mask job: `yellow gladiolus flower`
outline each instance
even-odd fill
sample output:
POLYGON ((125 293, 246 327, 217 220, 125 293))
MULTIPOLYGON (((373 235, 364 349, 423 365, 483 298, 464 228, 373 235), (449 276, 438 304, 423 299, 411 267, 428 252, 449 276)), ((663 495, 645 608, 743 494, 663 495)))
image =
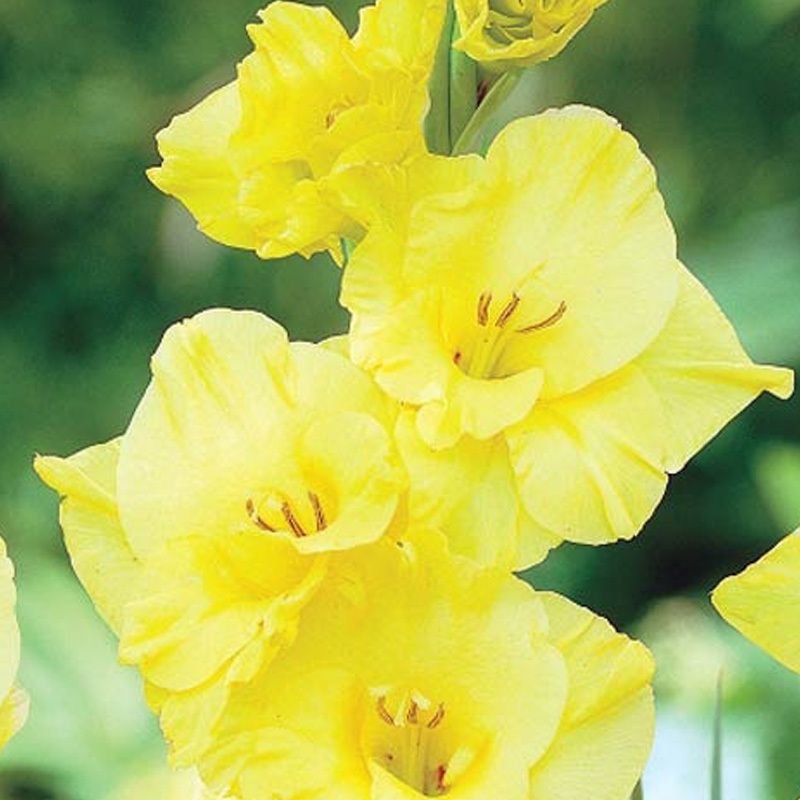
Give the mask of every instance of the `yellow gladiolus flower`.
POLYGON ((176 765, 184 765, 205 746, 211 722, 222 712, 230 684, 245 681, 295 636, 299 614, 335 566, 335 554, 378 540, 402 519, 406 476, 390 438, 395 412, 370 378, 340 355, 310 344, 289 344, 284 330, 260 313, 213 310, 170 328, 153 359, 151 383, 123 439, 86 450, 68 459, 38 458, 35 466, 42 479, 65 497, 61 514, 66 543, 78 576, 119 638, 122 662, 137 665, 148 683, 148 696, 173 744, 176 765))
POLYGON ((787 537, 758 561, 748 567, 741 574, 724 579, 712 594, 713 603, 721 615, 742 634, 790 669, 800 673, 800 529, 787 537))
POLYGON ((462 35, 454 45, 476 60, 499 69, 532 65, 551 58, 561 52, 572 38, 588 23, 596 9, 607 0, 455 0, 457 16, 462 35))
POLYGON ((0 747, 3 747, 24 723, 27 717, 29 703, 27 694, 15 685, 15 681, 20 659, 20 636, 15 614, 16 594, 14 583, 14 566, 7 556, 5 541, 0 537, 0 747))
POLYGON ((451 159, 455 175, 484 166, 470 186, 450 182, 442 165, 437 193, 431 185, 377 223, 353 256, 344 277, 343 302, 353 313, 349 344, 354 361, 372 372, 385 392, 413 409, 414 422, 399 439, 409 464, 417 506, 427 500, 433 509, 485 475, 500 490, 492 493, 498 527, 507 519, 513 526, 519 568, 534 562, 561 540, 598 544, 635 535, 660 501, 668 479, 733 416, 764 390, 785 398, 793 391, 791 371, 752 364, 730 325, 704 289, 677 260, 675 237, 656 186, 655 172, 632 137, 601 111, 573 107, 513 122, 498 136, 484 161, 451 159), (503 492, 507 473, 513 473, 514 492, 503 492), (433 470, 449 460, 467 462, 433 470))
POLYGON ((653 727, 652 660, 645 647, 614 632, 606 622, 558 596, 538 593, 502 571, 479 571, 468 562, 448 557, 443 542, 431 531, 418 531, 398 544, 383 540, 366 554, 350 553, 351 572, 340 571, 341 582, 327 584, 310 605, 297 640, 250 686, 236 689, 215 745, 199 767, 209 785, 230 790, 245 800, 259 800, 272 794, 290 800, 406 800, 442 796, 458 800, 557 798, 561 800, 627 800, 649 754, 653 727))
POLYGON ((326 179, 355 165, 400 162, 425 150, 422 123, 428 107, 427 84, 444 19, 445 0, 383 0, 362 11, 360 29, 352 40, 329 9, 279 0, 260 12, 261 24, 247 27, 256 49, 240 63, 236 80, 212 94, 188 112, 178 116, 157 137, 163 164, 147 173, 158 188, 182 201, 196 218, 202 231, 224 244, 255 250, 264 259, 298 252, 306 256, 325 249, 340 259, 340 236, 361 237, 356 223, 332 203, 325 189, 326 179))

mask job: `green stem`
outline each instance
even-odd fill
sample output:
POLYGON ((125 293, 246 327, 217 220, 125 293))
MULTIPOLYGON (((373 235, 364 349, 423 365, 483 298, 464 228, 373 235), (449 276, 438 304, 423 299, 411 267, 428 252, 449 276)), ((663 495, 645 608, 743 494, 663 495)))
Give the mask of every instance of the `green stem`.
POLYGON ((450 60, 452 32, 454 21, 453 2, 448 2, 446 15, 429 85, 429 91, 431 105, 425 121, 425 137, 428 148, 431 152, 446 155, 450 153, 451 144, 450 121, 450 60))
MULTIPOLYGON (((455 141, 459 138, 475 112, 477 104, 477 63, 465 53, 452 47, 450 55, 450 127, 451 141, 455 141)), ((452 38, 453 43, 462 36, 457 20, 453 23, 452 38)))
POLYGON ((494 116, 516 86, 522 74, 519 70, 505 72, 493 86, 475 112, 454 146, 452 151, 452 155, 461 155, 472 152, 480 152, 485 146, 489 126, 494 120, 494 116))
POLYGON ((721 669, 717 679, 716 702, 714 721, 711 767, 711 800, 722 800, 722 718, 723 696, 723 674, 721 669))
POLYGON ((356 246, 356 242, 346 237, 341 239, 343 259, 342 268, 346 267, 349 263, 353 252, 356 246))
POLYGON ((632 795, 631 800, 644 800, 643 786, 641 780, 636 786, 632 795))

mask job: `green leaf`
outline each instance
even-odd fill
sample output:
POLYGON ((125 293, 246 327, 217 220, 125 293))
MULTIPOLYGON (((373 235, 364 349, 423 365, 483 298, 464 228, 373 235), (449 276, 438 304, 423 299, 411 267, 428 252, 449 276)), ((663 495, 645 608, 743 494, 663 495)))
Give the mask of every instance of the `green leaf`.
POLYGON ((425 121, 425 137, 430 152, 446 155, 450 155, 451 143, 450 118, 450 65, 452 33, 455 15, 452 3, 448 3, 448 9, 438 47, 434 67, 429 84, 430 108, 425 121))

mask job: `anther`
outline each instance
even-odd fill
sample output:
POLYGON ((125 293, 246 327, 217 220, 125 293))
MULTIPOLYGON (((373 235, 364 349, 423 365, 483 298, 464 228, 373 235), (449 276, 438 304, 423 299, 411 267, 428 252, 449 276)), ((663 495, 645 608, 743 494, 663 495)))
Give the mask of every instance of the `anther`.
POLYGON ((254 524, 262 530, 271 532, 275 532, 275 529, 268 525, 259 515, 256 510, 252 499, 248 498, 246 502, 246 510, 249 517, 254 524))
POLYGON ((496 327, 501 328, 505 326, 505 325, 516 310, 520 302, 521 298, 514 292, 511 299, 500 313, 495 323, 496 327))
POLYGON ((436 789, 441 792, 444 792, 446 788, 445 781, 447 769, 446 765, 441 764, 437 767, 436 772, 436 789))
POLYGON ((567 305, 565 301, 561 301, 560 305, 556 311, 548 317, 538 322, 523 328, 517 329, 517 333, 525 334, 546 329, 558 323, 565 314, 567 310, 567 305))
POLYGON ((314 512, 317 532, 323 531, 327 527, 327 523, 323 507, 317 494, 308 490, 308 497, 314 512))
POLYGON ((281 505, 281 510, 287 523, 296 536, 300 538, 307 536, 306 532, 295 516, 289 503, 285 501, 281 505))
POLYGON ((438 708, 436 712, 432 718, 428 721, 427 726, 430 729, 434 729, 440 725, 443 720, 445 715, 445 711, 444 704, 439 704, 438 708))
POLYGON ((386 708, 385 701, 385 697, 380 697, 377 701, 376 706, 378 714, 383 721, 390 726, 395 727, 395 721, 386 708))
POLYGON ((406 714, 406 719, 409 724, 416 725, 418 722, 418 713, 419 707, 416 702, 412 700, 406 714))
POLYGON ((483 292, 478 299, 477 314, 478 324, 485 327, 488 323, 489 315, 489 310, 492 300, 492 294, 489 292, 483 292))

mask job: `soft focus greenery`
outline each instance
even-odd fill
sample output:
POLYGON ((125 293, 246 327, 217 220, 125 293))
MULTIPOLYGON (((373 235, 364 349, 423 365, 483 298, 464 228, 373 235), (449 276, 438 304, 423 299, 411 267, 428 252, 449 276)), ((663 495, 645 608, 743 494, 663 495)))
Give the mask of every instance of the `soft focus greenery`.
MULTIPOLYGON (((280 320, 296 338, 317 339, 347 327, 336 301, 337 269, 324 259, 263 264, 253 255, 223 249, 202 238, 181 208, 148 185, 143 173, 156 160, 152 136, 168 119, 232 76, 234 62, 249 49, 243 27, 257 9, 252 0, 96 0, 53 0, 44 8, 27 0, 2 0, 0 14, 0 527, 18 567, 24 651, 22 677, 34 701, 29 725, 1 757, 0 798, 99 800, 161 758, 160 744, 133 673, 116 666, 111 638, 97 620, 68 568, 56 522, 56 500, 35 478, 29 465, 34 451, 63 454, 120 433, 146 383, 148 358, 167 324, 212 305, 258 308, 280 320)), ((612 0, 561 57, 528 73, 508 103, 508 113, 522 114, 573 101, 596 105, 619 117, 655 162, 687 263, 707 282, 756 358, 800 367, 800 2, 796 0, 612 0)), ((761 398, 674 481, 665 503, 637 541, 600 549, 565 547, 529 576, 541 587, 555 587, 646 639, 660 659, 659 700, 665 719, 701 729, 700 783, 681 789, 684 800, 708 797, 715 682, 719 667, 726 667, 725 744, 738 742, 767 768, 751 800, 795 797, 800 789, 800 682, 716 621, 706 596, 718 579, 753 560, 800 521, 800 401, 761 398)), ((680 775, 686 755, 658 745, 651 775, 680 775)), ((352 25, 357 2, 330 2, 352 25)), ((738 800, 736 782, 726 782, 723 797, 738 800)), ((645 782, 647 800, 668 796, 645 782)))

